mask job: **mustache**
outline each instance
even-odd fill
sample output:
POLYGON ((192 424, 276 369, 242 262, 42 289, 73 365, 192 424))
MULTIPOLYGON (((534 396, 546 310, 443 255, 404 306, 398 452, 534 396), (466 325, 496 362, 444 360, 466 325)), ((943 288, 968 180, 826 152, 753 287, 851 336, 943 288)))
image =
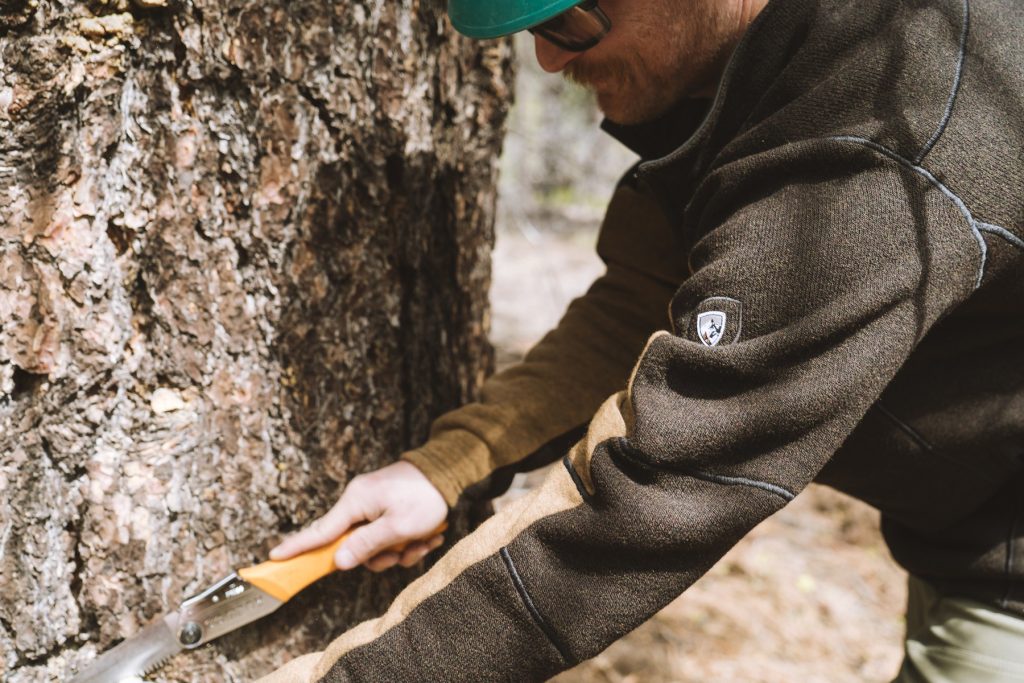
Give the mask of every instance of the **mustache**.
POLYGON ((598 82, 607 80, 619 83, 627 83, 633 80, 632 70, 629 63, 622 59, 610 59, 599 62, 593 63, 584 59, 577 59, 567 64, 564 70, 564 76, 570 81, 583 86, 593 85, 598 82))

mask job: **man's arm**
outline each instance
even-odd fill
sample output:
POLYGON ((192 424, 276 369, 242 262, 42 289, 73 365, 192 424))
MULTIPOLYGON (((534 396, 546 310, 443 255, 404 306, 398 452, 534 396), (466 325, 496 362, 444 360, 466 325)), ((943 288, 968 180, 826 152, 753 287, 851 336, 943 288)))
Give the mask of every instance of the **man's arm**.
POLYGON ((694 272, 672 301, 673 334, 656 334, 644 349, 627 393, 612 398, 599 409, 587 436, 539 490, 489 520, 401 594, 383 617, 362 624, 337 639, 322 655, 300 661, 267 681, 539 681, 598 653, 686 589, 756 524, 779 509, 808 484, 855 426, 932 324, 973 290, 981 259, 974 236, 959 209, 925 178, 880 155, 839 142, 818 141, 787 146, 785 164, 776 159, 734 163, 716 173, 713 192, 693 216, 704 237, 693 251, 694 272), (718 345, 708 347, 696 337, 697 318, 713 296, 740 302, 733 314, 718 345))
POLYGON ((402 457, 422 470, 453 505, 461 493, 472 487, 482 495, 501 492, 515 471, 535 468, 557 459, 576 441, 604 398, 623 388, 648 336, 669 324, 666 307, 686 275, 685 261, 673 244, 672 229, 653 200, 627 185, 617 187, 601 229, 597 250, 608 269, 583 296, 572 303, 557 327, 532 348, 522 362, 486 380, 479 400, 440 417, 433 425, 429 441, 402 457))
POLYGON ((485 381, 480 400, 448 413, 435 422, 428 443, 403 455, 403 461, 355 478, 331 511, 305 530, 288 539, 271 554, 276 560, 332 541, 356 522, 373 521, 353 533, 337 556, 339 566, 346 569, 362 563, 377 571, 399 563, 411 565, 440 543, 440 537, 418 540, 435 528, 467 487, 477 496, 493 496, 505 489, 515 471, 538 467, 562 456, 577 438, 603 399, 623 387, 648 335, 668 325, 667 305, 686 273, 683 261, 673 249, 672 231, 658 205, 625 183, 618 186, 609 207, 598 239, 598 252, 608 269, 583 296, 572 303, 558 326, 531 350, 522 362, 485 381), (413 540, 403 553, 381 553, 382 549, 413 540))

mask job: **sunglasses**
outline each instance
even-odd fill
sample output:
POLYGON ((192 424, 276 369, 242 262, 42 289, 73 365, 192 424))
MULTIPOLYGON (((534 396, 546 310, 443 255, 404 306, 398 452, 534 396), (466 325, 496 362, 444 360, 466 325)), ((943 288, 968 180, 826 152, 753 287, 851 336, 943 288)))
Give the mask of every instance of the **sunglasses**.
POLYGON ((581 52, 592 48, 607 34, 611 27, 611 23, 608 17, 598 6, 598 0, 583 0, 583 1, 554 17, 528 30, 532 33, 540 36, 560 48, 568 51, 581 52))

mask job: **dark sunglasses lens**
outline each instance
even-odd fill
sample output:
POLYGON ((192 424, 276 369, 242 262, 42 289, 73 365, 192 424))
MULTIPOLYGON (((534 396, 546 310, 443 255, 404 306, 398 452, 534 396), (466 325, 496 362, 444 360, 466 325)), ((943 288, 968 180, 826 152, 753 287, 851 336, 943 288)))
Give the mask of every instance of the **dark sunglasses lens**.
POLYGON ((555 17, 530 29, 557 46, 570 51, 583 51, 596 45, 611 28, 610 19, 593 3, 584 3, 569 9, 555 17))

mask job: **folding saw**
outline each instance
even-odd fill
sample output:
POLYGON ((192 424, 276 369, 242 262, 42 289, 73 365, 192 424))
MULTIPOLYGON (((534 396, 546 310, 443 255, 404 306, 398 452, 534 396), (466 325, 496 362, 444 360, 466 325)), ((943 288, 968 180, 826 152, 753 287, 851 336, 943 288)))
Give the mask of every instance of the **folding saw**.
MULTIPOLYGON (((269 561, 232 572, 205 590, 184 600, 177 609, 155 620, 139 632, 101 655, 72 679, 72 683, 115 683, 134 676, 141 676, 159 667, 165 660, 183 650, 195 649, 220 636, 246 625, 271 613, 313 582, 335 571, 334 554, 352 530, 334 542, 283 561, 269 561)), ((427 537, 437 536, 448 527, 443 524, 427 537)), ((407 544, 388 549, 400 553, 407 544)))

